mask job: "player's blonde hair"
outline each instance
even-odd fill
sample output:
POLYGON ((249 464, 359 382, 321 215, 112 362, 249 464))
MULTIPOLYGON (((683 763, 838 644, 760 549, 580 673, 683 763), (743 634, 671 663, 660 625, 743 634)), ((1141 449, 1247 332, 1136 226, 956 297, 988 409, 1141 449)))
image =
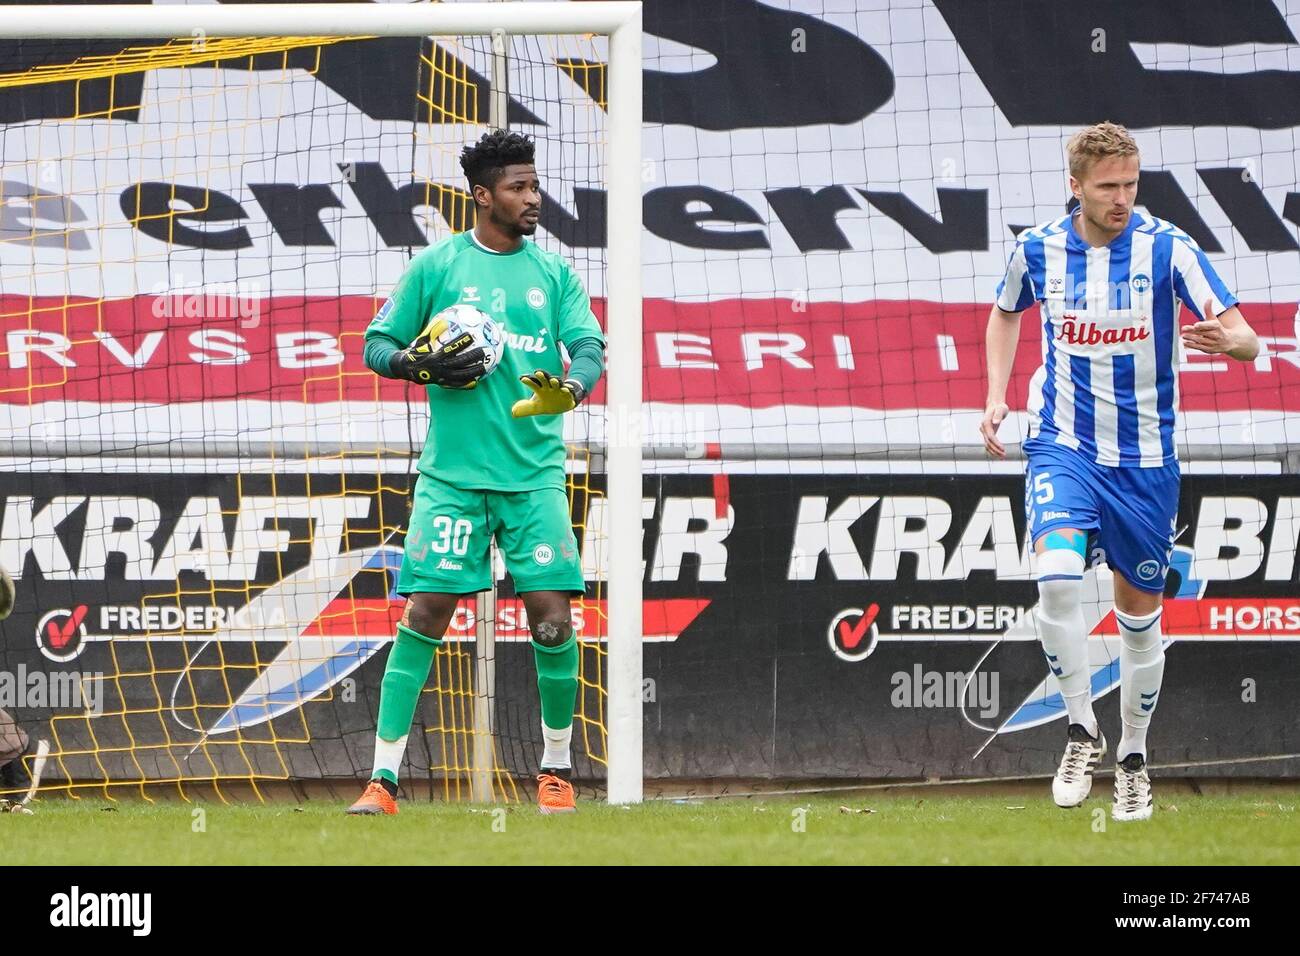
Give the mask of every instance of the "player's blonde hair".
POLYGON ((1106 121, 1082 129, 1073 135, 1067 145, 1067 152, 1070 175, 1081 181, 1086 173, 1097 160, 1109 156, 1127 157, 1140 155, 1137 144, 1125 126, 1106 121))

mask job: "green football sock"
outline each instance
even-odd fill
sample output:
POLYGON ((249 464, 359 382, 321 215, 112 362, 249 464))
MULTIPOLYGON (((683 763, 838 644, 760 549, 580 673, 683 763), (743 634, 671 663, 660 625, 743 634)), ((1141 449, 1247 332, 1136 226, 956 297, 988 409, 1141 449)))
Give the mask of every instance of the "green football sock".
POLYGON ((375 776, 397 783, 397 770, 402 755, 398 752, 396 762, 387 753, 381 761, 379 752, 393 749, 390 745, 399 741, 403 743, 410 729, 419 697, 427 681, 434 657, 442 642, 420 634, 399 623, 395 640, 389 655, 381 685, 381 695, 377 728, 375 776))
POLYGON ((557 647, 546 647, 533 640, 532 645, 534 650, 543 723, 547 727, 557 730, 568 728, 573 720, 578 684, 579 652, 576 635, 572 635, 565 643, 557 647))

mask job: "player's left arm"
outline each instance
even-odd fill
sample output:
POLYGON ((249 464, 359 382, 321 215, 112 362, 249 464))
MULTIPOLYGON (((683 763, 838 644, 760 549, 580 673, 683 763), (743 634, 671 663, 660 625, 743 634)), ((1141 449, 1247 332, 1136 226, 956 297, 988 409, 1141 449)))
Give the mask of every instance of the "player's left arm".
MULTIPOLYGON (((1259 342, 1256 334, 1236 305, 1212 318, 1204 318, 1192 324, 1181 326, 1181 336, 1185 347, 1210 354, 1224 354, 1240 361, 1252 361, 1259 354, 1259 342)), ((1202 307, 1201 316, 1213 316, 1213 303, 1208 299, 1202 307)))
POLYGON ((1238 301, 1218 276, 1202 251, 1193 245, 1176 240, 1173 259, 1175 288, 1179 298, 1196 314, 1198 321, 1181 327, 1180 332, 1184 347, 1209 354, 1223 354, 1241 361, 1252 361, 1259 353, 1258 338, 1238 307, 1238 301))
POLYGON ((548 414, 562 414, 571 410, 591 393, 604 371, 605 339, 591 310, 589 298, 576 273, 566 265, 563 292, 559 305, 559 338, 570 355, 570 364, 563 378, 540 368, 530 375, 521 376, 520 381, 534 394, 515 403, 511 411, 514 417, 548 414))

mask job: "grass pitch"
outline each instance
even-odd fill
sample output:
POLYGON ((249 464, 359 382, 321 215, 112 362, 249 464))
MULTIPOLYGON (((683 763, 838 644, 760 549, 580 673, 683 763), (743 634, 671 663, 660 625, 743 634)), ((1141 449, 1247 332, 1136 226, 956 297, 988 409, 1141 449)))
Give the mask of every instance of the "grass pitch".
POLYGON ((1109 801, 1098 794, 1077 810, 1058 810, 1046 789, 1039 797, 928 794, 922 790, 793 799, 717 799, 653 802, 625 809, 586 800, 575 816, 541 817, 530 803, 492 809, 434 803, 403 802, 398 817, 346 817, 341 804, 322 801, 241 805, 49 800, 36 803, 34 816, 0 815, 0 844, 6 864, 285 864, 290 865, 473 864, 1300 864, 1300 790, 1273 788, 1224 796, 1173 795, 1159 803, 1151 822, 1119 824, 1109 819, 1109 801))

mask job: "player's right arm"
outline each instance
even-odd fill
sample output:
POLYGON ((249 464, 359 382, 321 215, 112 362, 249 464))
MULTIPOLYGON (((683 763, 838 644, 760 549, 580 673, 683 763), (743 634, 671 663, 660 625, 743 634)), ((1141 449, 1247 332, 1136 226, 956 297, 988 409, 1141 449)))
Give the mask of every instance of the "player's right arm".
MULTIPOLYGON (((425 278, 426 266, 421 255, 411 261, 392 294, 372 320, 365 334, 364 359, 368 367, 381 376, 412 381, 420 384, 459 388, 472 387, 485 370, 484 354, 481 348, 469 349, 463 341, 439 349, 431 347, 420 337, 433 306, 433 297, 425 278)), ((428 338, 436 339, 436 328, 428 338)))
POLYGON ((1006 401, 1006 393, 1020 334, 1021 312, 1007 312, 995 304, 990 312, 986 334, 986 365, 988 372, 988 388, 985 412, 980 426, 980 430, 986 450, 996 458, 1005 458, 1005 448, 997 436, 997 430, 1009 411, 1006 401))
POLYGON ((1022 312, 1036 300, 1036 294, 1027 265, 1023 243, 1018 243, 1009 263, 1006 274, 997 289, 997 299, 990 312, 986 333, 986 365, 988 377, 986 408, 979 428, 987 453, 998 458, 1005 458, 1005 447, 997 436, 997 430, 1008 413, 1006 393, 1019 340, 1022 312))

